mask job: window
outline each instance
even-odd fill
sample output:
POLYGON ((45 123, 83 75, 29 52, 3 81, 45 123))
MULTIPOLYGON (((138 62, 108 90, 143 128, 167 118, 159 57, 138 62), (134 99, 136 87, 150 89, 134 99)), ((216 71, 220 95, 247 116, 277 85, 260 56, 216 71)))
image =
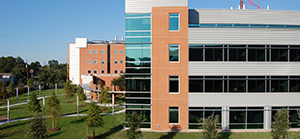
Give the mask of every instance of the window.
POLYGON ((230 45, 229 54, 229 61, 246 61, 246 49, 244 45, 232 45, 234 46, 230 45))
POLYGON ((297 62, 295 61, 300 61, 300 46, 290 46, 291 50, 290 48, 290 61, 297 62))
POLYGON ((117 52, 119 51, 115 50, 115 54, 119 53, 117 52))
POLYGON ((169 31, 178 31, 179 29, 179 14, 177 13, 173 13, 171 14, 170 12, 169 17, 169 31))
POLYGON ((92 73, 91 72, 91 70, 88 70, 88 74, 92 73))
POLYGON ((190 76, 189 79, 189 92, 203 92, 203 76, 190 76))
POLYGON ((295 77, 290 77, 290 87, 289 91, 292 92, 300 92, 300 77, 298 76, 293 76, 295 77))
POLYGON ((169 124, 178 124, 179 122, 179 107, 169 107, 169 124))
POLYGON ((218 116, 216 123, 221 126, 222 108, 220 107, 189 107, 189 129, 199 129, 199 123, 201 125, 205 124, 203 122, 204 118, 208 118, 210 116, 214 113, 215 117, 217 114, 218 116), (197 121, 200 120, 201 120, 200 123, 197 121))
POLYGON ((179 76, 169 76, 169 93, 179 93, 179 76))
POLYGON ((97 50, 94 50, 94 54, 97 54, 97 50))
POLYGON ((104 54, 106 52, 103 50, 101 50, 101 53, 104 54))
POLYGON ((94 64, 97 64, 97 60, 94 60, 94 64))
POLYGON ((263 107, 247 107, 249 108, 243 107, 230 107, 230 109, 229 116, 230 114, 229 123, 229 128, 232 129, 263 129, 264 117, 264 111, 263 107))
POLYGON ((94 70, 94 74, 97 74, 97 70, 94 70))
POLYGON ((288 47, 286 46, 271 46, 272 50, 271 48, 271 61, 288 61, 288 47))
POLYGON ((150 91, 151 82, 150 79, 126 79, 126 91, 150 91))
POLYGON ((104 74, 104 70, 101 70, 101 73, 104 74))
POLYGON ((189 61, 203 61, 203 48, 189 48, 189 61))
POLYGON ((272 76, 271 79, 271 92, 288 92, 288 77, 286 76, 272 76))
POLYGON ((103 65, 105 63, 103 59, 102 62, 103 65))
POLYGON ((250 76, 252 77, 248 77, 248 92, 265 92, 265 77, 263 76, 254 77, 256 76, 250 76))
POLYGON ((220 49, 212 48, 207 49, 209 48, 205 49, 205 61, 223 61, 223 49, 219 48, 220 49))
POLYGON ((120 73, 123 73, 123 70, 120 70, 120 73))
POLYGON ((248 48, 248 61, 265 61, 266 56, 265 55, 265 45, 249 45, 248 48))
POLYGON ((120 50, 120 54, 123 54, 123 50, 120 50))
POLYGON ((170 61, 174 62, 178 62, 179 60, 179 45, 169 45, 169 61, 172 62, 170 61))
POLYGON ((114 62, 116 65, 118 63, 116 59, 114 62))
POLYGON ((117 73, 117 70, 115 70, 114 73, 117 73))
POLYGON ((123 64, 123 60, 120 60, 120 63, 123 64))
POLYGON ((91 64, 91 60, 88 60, 88 64, 91 64))
POLYGON ((217 76, 213 76, 215 77, 205 77, 205 92, 223 92, 223 79, 222 75, 221 77, 217 76))
POLYGON ((91 50, 88 50, 88 54, 91 54, 91 50))
POLYGON ((228 77, 230 78, 229 83, 229 92, 246 92, 246 77, 242 76, 241 77, 237 76, 236 77, 232 76, 228 77))

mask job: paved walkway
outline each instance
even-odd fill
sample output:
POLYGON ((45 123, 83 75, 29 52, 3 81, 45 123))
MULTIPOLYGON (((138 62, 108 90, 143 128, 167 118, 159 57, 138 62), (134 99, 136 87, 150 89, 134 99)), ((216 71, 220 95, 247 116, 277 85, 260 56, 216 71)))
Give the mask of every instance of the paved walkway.
MULTIPOLYGON (((125 109, 112 113, 102 113, 99 115, 110 115, 124 113, 125 111, 125 109)), ((90 103, 95 100, 92 100, 89 93, 86 93, 84 94, 88 97, 87 98, 85 101, 86 103, 90 103)), ((11 122, 22 121, 29 120, 32 118, 24 118, 20 119, 14 119, 10 120, 10 124, 11 122)), ((95 101, 98 106, 107 106, 112 107, 113 105, 111 104, 106 104, 108 105, 102 104, 101 104, 97 101, 95 101)), ((25 102, 19 103, 10 105, 10 107, 19 105, 26 104, 29 102, 27 101, 25 102)), ((62 117, 77 117, 77 114, 71 114, 69 115, 62 115, 62 117)), ((125 107, 125 105, 123 104, 121 105, 114 105, 116 107, 125 107)), ((7 123, 7 121, 2 121, 1 120, 0 125, 7 123)), ((79 114, 79 116, 87 116, 87 114, 79 114)), ((45 98, 53 96, 51 95, 47 96, 44 96, 45 98)), ((1 106, 0 108, 5 108, 8 106, 1 106)), ((38 99, 42 99, 42 97, 38 97, 38 99)), ((60 95, 64 95, 62 94, 57 94, 60 95)))

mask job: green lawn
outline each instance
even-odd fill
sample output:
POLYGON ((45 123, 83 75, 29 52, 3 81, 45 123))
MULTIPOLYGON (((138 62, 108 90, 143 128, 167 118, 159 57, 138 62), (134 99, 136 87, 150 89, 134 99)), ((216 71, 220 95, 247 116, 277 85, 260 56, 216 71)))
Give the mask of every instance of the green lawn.
MULTIPOLYGON (((68 103, 66 102, 70 100, 69 99, 65 99, 65 96, 56 96, 59 98, 61 107, 61 112, 63 115, 70 114, 77 114, 77 109, 76 96, 71 99, 72 102, 73 100, 73 103, 68 103)), ((30 116, 28 110, 28 104, 24 104, 22 105, 14 106, 10 107, 10 118, 13 119, 26 118, 30 116)), ((86 114, 88 110, 88 103, 82 102, 81 101, 81 105, 86 105, 86 107, 79 108, 79 113, 82 114, 86 114)), ((41 91, 41 94, 43 94, 43 96, 49 95, 55 90, 53 89, 48 89, 50 90, 45 90, 41 91)), ((0 108, 0 114, 4 116, 7 116, 7 108, 0 108)), ((48 104, 48 99, 50 98, 45 98, 46 103, 45 101, 46 106, 45 108, 47 112, 48 104)), ((118 111, 125 108, 118 107, 115 107, 114 111, 118 111)), ((106 113, 111 112, 111 107, 109 107, 108 110, 103 111, 103 113, 106 113)), ((58 92, 58 94, 62 94, 63 89, 59 89, 58 92)), ((40 99, 40 103, 42 107, 42 99, 40 99)), ((104 109, 104 107, 101 107, 101 109, 104 109)), ((10 98, 13 99, 15 98, 10 98)), ((26 99, 27 101, 27 98, 26 99)))
MULTIPOLYGON (((72 117, 70 118, 61 118, 59 122, 60 131, 48 133, 48 138, 59 139, 63 138, 82 139, 87 137, 87 129, 84 123, 86 117, 72 117)), ((115 139, 121 139, 126 138, 126 132, 122 131, 121 130, 123 126, 124 117, 124 113, 120 114, 103 116, 104 126, 100 128, 96 128, 96 134, 102 138, 115 139)), ((25 131, 28 121, 22 121, 20 122, 16 122, 9 124, 0 125, 0 138, 6 139, 22 138, 26 138, 26 131, 25 131)), ((159 132, 143 132, 143 138, 148 139, 162 139, 166 138, 183 139, 193 139, 202 138, 202 132, 194 132, 190 133, 184 132, 175 133, 159 132)), ((270 139, 271 137, 270 132, 259 132, 257 133, 223 133, 221 138, 238 139, 270 139)), ((289 138, 293 139, 299 136, 300 132, 289 132, 289 138)), ((47 123, 47 128, 51 128, 51 122, 48 118, 47 123)), ((91 135, 92 131, 90 128, 88 134, 91 135)))

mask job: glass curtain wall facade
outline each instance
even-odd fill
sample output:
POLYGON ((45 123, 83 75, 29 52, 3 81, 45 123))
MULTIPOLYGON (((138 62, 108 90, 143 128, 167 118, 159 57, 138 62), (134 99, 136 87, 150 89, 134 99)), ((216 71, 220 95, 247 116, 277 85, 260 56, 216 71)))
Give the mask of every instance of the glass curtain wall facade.
POLYGON ((125 74, 126 86, 126 94, 125 98, 126 104, 126 114, 131 114, 132 112, 136 112, 142 115, 145 121, 142 128, 151 128, 151 83, 151 13, 147 14, 126 14, 126 29, 125 33, 126 45, 126 70, 125 74))

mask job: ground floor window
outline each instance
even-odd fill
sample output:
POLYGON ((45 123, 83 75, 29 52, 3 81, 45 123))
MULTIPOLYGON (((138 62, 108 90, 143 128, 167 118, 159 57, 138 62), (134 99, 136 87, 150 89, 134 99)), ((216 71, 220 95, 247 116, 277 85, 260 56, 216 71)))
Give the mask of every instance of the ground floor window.
POLYGON ((189 107, 189 129, 199 129, 200 126, 200 129, 203 124, 203 122, 204 118, 208 118, 210 116, 214 113, 215 116, 218 115, 218 120, 217 122, 220 126, 221 124, 222 108, 220 107, 189 107))
POLYGON ((263 129, 264 117, 264 108, 262 107, 230 107, 229 118, 229 128, 232 129, 263 129))
MULTIPOLYGON (((131 112, 136 112, 141 115, 144 121, 141 127, 142 128, 151 128, 151 111, 149 110, 126 110, 126 115, 133 113, 131 112)), ((126 118, 125 121, 127 121, 126 118)))
POLYGON ((294 128, 300 128, 299 121, 300 119, 298 119, 298 115, 297 110, 300 110, 300 107, 288 106, 290 107, 272 107, 272 124, 275 120, 274 118, 277 112, 277 110, 281 110, 285 109, 285 110, 289 111, 287 117, 288 118, 290 123, 291 123, 291 126, 289 127, 294 128))
POLYGON ((178 124, 179 122, 179 107, 169 107, 169 124, 178 124))

